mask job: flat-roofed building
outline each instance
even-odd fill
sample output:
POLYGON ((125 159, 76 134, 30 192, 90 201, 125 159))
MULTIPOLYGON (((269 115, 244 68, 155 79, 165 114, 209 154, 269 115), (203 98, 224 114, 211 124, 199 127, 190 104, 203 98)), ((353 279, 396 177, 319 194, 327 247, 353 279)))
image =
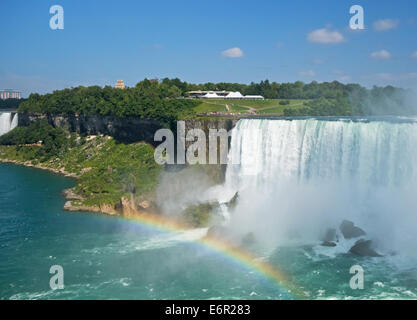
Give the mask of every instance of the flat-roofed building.
POLYGON ((7 89, 3 89, 5 90, 0 90, 0 99, 4 100, 9 99, 21 99, 21 92, 17 90, 7 89))

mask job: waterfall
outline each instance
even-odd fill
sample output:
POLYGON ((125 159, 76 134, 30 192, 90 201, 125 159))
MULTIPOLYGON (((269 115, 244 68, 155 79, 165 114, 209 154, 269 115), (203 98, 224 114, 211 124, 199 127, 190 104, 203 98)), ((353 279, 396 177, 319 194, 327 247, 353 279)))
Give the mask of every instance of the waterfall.
POLYGON ((18 123, 18 115, 17 113, 7 112, 1 112, 0 115, 0 136, 10 131, 16 127, 17 127, 18 123))
POLYGON ((232 194, 238 190, 240 197, 238 208, 232 215, 231 224, 244 232, 257 231, 260 237, 284 240, 294 235, 312 239, 329 227, 335 227, 344 219, 349 219, 366 229, 369 235, 387 245, 395 245, 396 250, 410 240, 417 251, 417 150, 417 121, 412 119, 391 118, 381 119, 345 119, 285 119, 280 120, 254 119, 240 120, 232 133, 231 146, 223 193, 232 194))
POLYGON ((240 163, 236 165, 229 165, 227 172, 227 184, 244 185, 250 183, 259 187, 268 187, 278 181, 287 180, 303 183, 313 180, 337 180, 337 182, 354 182, 358 185, 371 187, 372 186, 402 184, 415 180, 417 176, 417 122, 374 121, 368 122, 347 120, 333 121, 310 119, 303 120, 241 120, 234 131, 232 137, 231 151, 229 155, 232 163, 240 163))

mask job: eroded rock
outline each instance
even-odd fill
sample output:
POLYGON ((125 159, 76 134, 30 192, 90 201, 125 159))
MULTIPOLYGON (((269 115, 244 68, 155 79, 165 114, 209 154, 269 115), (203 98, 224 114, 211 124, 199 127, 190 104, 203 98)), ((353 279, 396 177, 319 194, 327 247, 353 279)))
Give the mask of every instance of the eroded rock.
POLYGON ((339 228, 343 235, 345 239, 350 239, 355 238, 366 235, 366 232, 360 228, 354 225, 354 223, 350 221, 346 220, 344 220, 340 226, 339 228))
POLYGON ((84 198, 80 195, 76 194, 72 188, 70 188, 62 191, 62 193, 64 196, 66 200, 84 200, 84 198))
POLYGON ((338 245, 334 242, 330 241, 323 241, 321 244, 321 246, 330 247, 335 247, 338 245))
POLYGON ((382 257, 382 255, 376 252, 372 247, 372 242, 371 240, 359 239, 349 251, 350 252, 357 255, 365 257, 382 257))

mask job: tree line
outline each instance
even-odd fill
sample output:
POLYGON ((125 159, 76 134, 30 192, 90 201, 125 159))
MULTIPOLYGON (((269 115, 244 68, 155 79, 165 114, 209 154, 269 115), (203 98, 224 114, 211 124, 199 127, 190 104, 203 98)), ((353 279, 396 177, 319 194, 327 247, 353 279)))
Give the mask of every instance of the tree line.
POLYGON ((25 99, 20 99, 10 98, 8 99, 0 99, 0 109, 17 109, 19 106, 25 99))
POLYGON ((307 84, 300 81, 292 83, 278 83, 267 80, 256 83, 244 84, 223 82, 196 84, 188 83, 177 78, 171 79, 165 78, 159 81, 150 81, 146 79, 140 82, 134 87, 122 90, 107 86, 103 87, 95 86, 85 87, 81 86, 74 88, 55 91, 46 95, 31 94, 28 99, 20 104, 19 111, 32 113, 59 114, 112 115, 122 117, 135 116, 147 119, 155 119, 165 123, 170 124, 181 118, 195 115, 193 109, 199 102, 195 100, 178 98, 186 98, 189 91, 200 90, 215 90, 238 91, 245 95, 261 95, 268 99, 303 99, 310 100, 301 108, 286 108, 283 114, 288 116, 309 115, 398 115, 417 114, 415 104, 417 97, 413 91, 390 86, 368 89, 356 84, 343 84, 337 81, 319 83, 315 81, 307 84))
POLYGON ((28 99, 19 106, 19 112, 30 113, 54 114, 111 115, 121 117, 135 116, 145 119, 154 119, 168 125, 174 121, 182 117, 193 114, 193 108, 199 103, 195 101, 187 99, 176 99, 181 93, 173 87, 168 87, 159 83, 145 80, 138 83, 135 87, 122 90, 107 86, 104 87, 96 86, 85 87, 81 86, 74 88, 58 90, 48 94, 42 95, 36 93, 30 95, 28 99))

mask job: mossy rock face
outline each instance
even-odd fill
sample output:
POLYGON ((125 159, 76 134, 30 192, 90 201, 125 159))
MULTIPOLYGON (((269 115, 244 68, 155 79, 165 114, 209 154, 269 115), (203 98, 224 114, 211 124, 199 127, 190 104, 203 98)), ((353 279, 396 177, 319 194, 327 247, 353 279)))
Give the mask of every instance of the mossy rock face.
POLYGON ((189 224, 193 227, 204 227, 208 225, 213 214, 219 207, 219 202, 206 202, 208 203, 203 203, 195 205, 190 206, 185 209, 182 214, 183 219, 189 224))

